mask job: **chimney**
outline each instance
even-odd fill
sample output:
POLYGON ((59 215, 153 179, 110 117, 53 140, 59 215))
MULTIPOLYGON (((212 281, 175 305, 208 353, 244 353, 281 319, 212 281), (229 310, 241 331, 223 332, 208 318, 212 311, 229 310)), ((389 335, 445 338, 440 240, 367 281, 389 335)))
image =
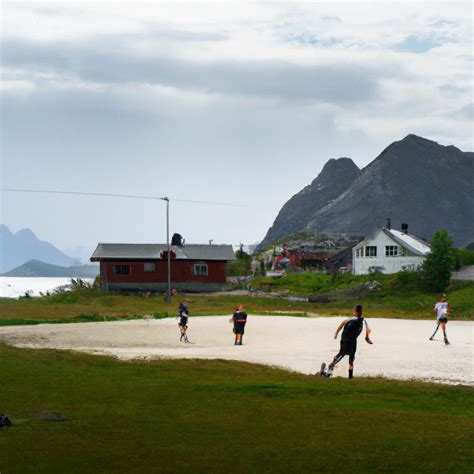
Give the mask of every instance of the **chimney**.
POLYGON ((389 230, 391 229, 391 218, 387 218, 386 228, 389 230))
POLYGON ((404 233, 408 234, 408 224, 406 223, 402 223, 401 226, 401 231, 404 233))

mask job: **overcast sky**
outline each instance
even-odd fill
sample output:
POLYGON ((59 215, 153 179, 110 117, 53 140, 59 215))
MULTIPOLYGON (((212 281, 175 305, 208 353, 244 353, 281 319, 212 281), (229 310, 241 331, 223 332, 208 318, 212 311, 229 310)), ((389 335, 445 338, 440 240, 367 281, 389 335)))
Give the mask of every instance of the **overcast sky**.
MULTIPOLYGON (((245 204, 244 208, 178 203, 171 203, 171 231, 183 234, 188 242, 249 243, 261 240, 285 201, 314 179, 328 159, 348 155, 361 167, 369 163, 391 142, 413 133, 469 151, 473 149, 472 122, 472 3, 426 2, 263 3, 257 4, 215 3, 18 2, 2 3, 1 46, 1 182, 4 187, 30 188, 137 194, 245 204)), ((98 241, 119 242, 159 242, 165 240, 165 206, 160 202, 87 197, 1 194, 1 221, 15 231, 25 227, 70 253, 87 253, 98 241)))

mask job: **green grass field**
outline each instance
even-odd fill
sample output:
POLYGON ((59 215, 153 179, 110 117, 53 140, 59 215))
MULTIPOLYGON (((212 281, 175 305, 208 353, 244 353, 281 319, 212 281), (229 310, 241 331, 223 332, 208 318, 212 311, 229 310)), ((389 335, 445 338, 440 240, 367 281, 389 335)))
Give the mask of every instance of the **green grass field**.
POLYGON ((5 474, 16 472, 203 472, 338 472, 471 473, 474 465, 472 442, 474 432, 474 394, 471 388, 369 379, 323 379, 286 372, 266 367, 228 361, 160 360, 149 362, 120 362, 110 358, 50 350, 26 350, 0 345, 1 375, 0 411, 8 414, 16 426, 0 430, 0 473, 5 474), (40 415, 46 412, 60 412, 71 421, 45 421, 40 415))
MULTIPOLYGON (((284 298, 228 295, 188 295, 192 315, 213 315, 230 314, 238 304, 243 304, 248 312, 267 314, 282 312, 301 316, 314 314, 335 315, 350 315, 355 303, 363 303, 364 313, 369 317, 380 317, 422 319, 433 319, 433 307, 439 296, 435 293, 420 290, 410 274, 395 277, 391 275, 381 276, 381 288, 372 294, 353 298, 345 296, 328 303, 313 303, 290 301, 284 298)), ((17 324, 30 324, 35 322, 56 321, 94 321, 106 319, 140 317, 147 314, 161 317, 167 315, 176 316, 178 298, 171 304, 166 304, 162 295, 148 297, 113 294, 84 289, 40 298, 0 299, 0 325, 17 324)), ((290 291, 296 293, 319 294, 329 288, 346 289, 358 284, 362 281, 375 278, 344 276, 331 287, 328 275, 308 275, 292 275, 279 279, 266 279, 263 286, 274 291, 290 291)), ((448 299, 454 310, 450 319, 467 320, 474 320, 474 282, 454 282, 448 293, 448 299)))

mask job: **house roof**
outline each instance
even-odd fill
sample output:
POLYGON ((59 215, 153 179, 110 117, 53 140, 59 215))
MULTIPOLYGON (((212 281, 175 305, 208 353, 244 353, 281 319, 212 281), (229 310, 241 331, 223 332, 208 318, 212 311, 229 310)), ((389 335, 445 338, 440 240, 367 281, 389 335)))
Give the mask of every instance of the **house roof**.
POLYGON ((418 256, 426 256, 431 250, 429 243, 423 239, 413 234, 404 233, 400 231, 383 227, 373 234, 356 245, 354 249, 362 248, 380 232, 383 232, 394 241, 405 248, 409 251, 418 256))
POLYGON ((398 243, 409 250, 416 255, 425 256, 430 253, 431 249, 429 243, 423 239, 415 235, 402 232, 398 230, 383 228, 383 231, 390 237, 398 243))
MULTIPOLYGON (((122 259, 133 260, 161 259, 161 253, 167 250, 167 244, 135 244, 113 243, 99 243, 90 260, 94 261, 122 259)), ((187 244, 181 247, 177 246, 171 246, 171 250, 176 254, 176 259, 199 260, 211 260, 222 261, 237 260, 231 245, 187 244)))

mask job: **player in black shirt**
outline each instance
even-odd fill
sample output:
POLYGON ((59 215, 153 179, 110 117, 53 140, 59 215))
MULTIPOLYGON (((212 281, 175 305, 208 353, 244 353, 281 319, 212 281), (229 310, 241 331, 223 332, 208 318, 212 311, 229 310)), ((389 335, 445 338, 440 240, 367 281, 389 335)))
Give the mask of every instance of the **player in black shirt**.
POLYGON ((181 333, 180 342, 184 341, 185 343, 189 343, 189 340, 187 336, 187 332, 189 315, 189 310, 187 305, 187 301, 183 301, 185 302, 180 302, 178 310, 179 316, 179 320, 178 325, 181 333))
POLYGON ((354 315, 353 317, 342 322, 337 329, 334 337, 336 340, 340 331, 343 330, 340 345, 340 350, 326 370, 326 364, 323 362, 321 369, 320 374, 329 377, 333 374, 333 370, 336 365, 345 355, 349 355, 349 378, 353 378, 353 368, 356 350, 357 348, 357 338, 362 333, 364 324, 366 328, 366 335, 365 339, 368 344, 373 344, 369 336, 371 331, 366 320, 362 317, 362 306, 358 303, 354 308, 354 315))
POLYGON ((239 305, 236 310, 230 321, 234 324, 233 331, 235 335, 235 340, 234 345, 242 345, 242 342, 248 315, 243 310, 243 306, 239 305))

